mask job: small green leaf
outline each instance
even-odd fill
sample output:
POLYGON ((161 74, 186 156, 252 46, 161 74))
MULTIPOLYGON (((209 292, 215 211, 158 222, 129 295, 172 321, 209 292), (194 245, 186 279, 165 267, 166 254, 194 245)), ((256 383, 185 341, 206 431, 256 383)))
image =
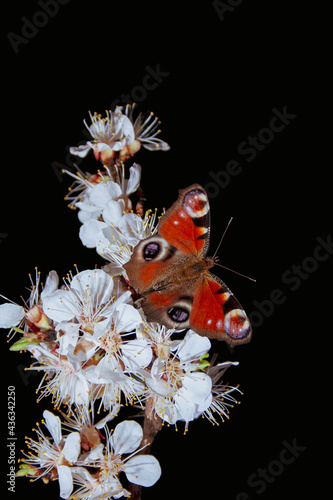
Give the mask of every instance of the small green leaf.
POLYGON ((36 471, 35 469, 24 463, 22 464, 20 464, 19 469, 16 473, 15 476, 18 477, 23 477, 28 475, 33 476, 35 475, 36 471))
POLYGON ((11 351, 20 351, 26 349, 27 346, 31 344, 39 344, 40 342, 40 340, 36 338, 37 339, 26 338, 28 337, 22 337, 22 338, 15 342, 9 349, 11 351))

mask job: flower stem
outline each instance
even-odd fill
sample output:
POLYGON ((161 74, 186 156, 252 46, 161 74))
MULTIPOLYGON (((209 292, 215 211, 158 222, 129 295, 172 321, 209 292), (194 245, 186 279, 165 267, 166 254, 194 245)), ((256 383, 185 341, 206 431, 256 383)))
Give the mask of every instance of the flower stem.
MULTIPOLYGON (((149 454, 151 446, 157 433, 161 430, 163 422, 161 418, 155 414, 153 407, 153 398, 149 398, 146 403, 145 412, 145 418, 143 430, 143 437, 141 442, 140 447, 145 447, 138 453, 145 454, 149 454)), ((141 486, 130 482, 129 486, 129 490, 131 493, 131 500, 141 500, 141 486)))

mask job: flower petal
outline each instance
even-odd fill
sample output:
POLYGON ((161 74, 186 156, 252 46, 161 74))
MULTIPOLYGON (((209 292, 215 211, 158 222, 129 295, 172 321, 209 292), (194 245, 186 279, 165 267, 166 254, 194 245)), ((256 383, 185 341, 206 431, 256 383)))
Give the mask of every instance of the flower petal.
POLYGON ((143 431, 141 427, 137 422, 133 421, 123 421, 117 425, 111 437, 111 443, 115 453, 118 455, 120 455, 134 452, 139 446, 141 442, 143 435, 143 431))
POLYGON ((91 148, 91 146, 89 142, 84 145, 83 145, 76 147, 70 147, 70 149, 69 150, 72 155, 76 155, 82 158, 84 158, 88 153, 91 148))
POLYGON ((57 466, 59 484, 60 490, 60 497, 64 499, 66 499, 71 495, 73 488, 73 480, 70 468, 66 466, 60 465, 57 466))
POLYGON ((171 401, 173 400, 163 397, 159 396, 155 396, 154 408, 159 417, 170 424, 175 424, 180 418, 176 405, 171 401))
POLYGON ((76 345, 79 338, 79 333, 80 323, 73 323, 64 321, 57 324, 56 329, 58 333, 58 338, 59 346, 58 351, 59 355, 67 356, 68 352, 73 351, 76 345))
POLYGON ((78 308, 77 299, 75 299, 74 295, 66 290, 60 289, 44 297, 43 308, 44 311, 47 316, 55 321, 59 322, 64 321, 69 321, 73 319, 76 315, 79 315, 80 311, 78 308))
POLYGON ((182 418, 187 422, 192 421, 197 415, 198 406, 203 412, 208 408, 210 401, 208 397, 211 392, 212 382, 209 376, 200 372, 198 373, 191 373, 191 376, 184 377, 182 387, 177 392, 174 397, 175 404, 182 418))
POLYGON ((92 188, 90 194, 90 198, 91 202, 102 209, 104 209, 109 201, 117 199, 122 193, 120 186, 116 182, 110 181, 102 182, 98 184, 92 188))
POLYGON ((5 303, 5 304, 0 305, 0 328, 9 328, 13 326, 17 326, 25 316, 25 312, 23 307, 18 305, 14 304, 5 303))
POLYGON ((186 397, 190 400, 192 400, 196 403, 198 403, 205 399, 211 391, 212 387, 212 380, 209 376, 204 373, 200 372, 194 372, 187 376, 184 377, 180 391, 184 389, 184 396, 186 390, 186 397))
POLYGON ((99 460, 103 460, 104 456, 103 452, 104 448, 104 444, 102 443, 101 443, 93 449, 81 455, 80 456, 80 461, 79 459, 80 464, 88 465, 95 461, 99 460))
POLYGON ((55 444, 58 446, 62 438, 61 427, 61 422, 59 417, 54 415, 54 414, 47 410, 46 409, 43 413, 43 417, 45 421, 45 424, 49 431, 53 439, 55 444))
MULTIPOLYGON (((93 493, 87 497, 83 498, 89 498, 89 500, 115 499, 123 497, 126 490, 122 486, 119 480, 115 476, 110 475, 104 479, 101 483, 100 482, 96 488, 95 486, 93 493)), ((127 497, 130 495, 126 495, 127 497)))
POLYGON ((83 245, 89 248, 95 248, 97 244, 98 237, 102 229, 108 226, 103 222, 92 218, 85 221, 80 228, 79 232, 79 236, 83 245))
POLYGON ((113 318, 115 325, 114 327, 119 333, 124 332, 128 332, 133 330, 142 322, 142 318, 138 310, 134 308, 135 307, 129 304, 123 303, 116 306, 115 310, 115 314, 113 318))
POLYGON ((125 204, 123 199, 121 199, 117 201, 111 200, 107 202, 105 207, 103 210, 103 218, 106 224, 110 224, 117 225, 121 218, 125 209, 125 204))
POLYGON ((80 443, 80 433, 78 432, 72 432, 66 437, 66 441, 63 449, 62 452, 67 461, 71 463, 75 463, 77 461, 80 451, 81 448, 80 443))
POLYGON ((141 174, 141 167, 139 164, 135 163, 130 167, 129 172, 130 174, 126 188, 126 194, 128 195, 135 192, 138 188, 140 184, 141 174))
POLYGON ((161 475, 161 469, 160 465, 158 461, 154 456, 150 455, 136 455, 130 459, 125 463, 124 470, 128 480, 132 483, 147 487, 151 486, 157 482, 161 475))
POLYGON ((156 138, 148 140, 142 139, 141 138, 141 142, 144 148, 150 151, 167 151, 171 148, 170 147, 167 143, 157 138, 156 138))
POLYGON ((42 302, 44 298, 48 295, 52 293, 56 290, 58 289, 59 283, 59 277, 56 271, 52 270, 53 271, 50 271, 46 279, 45 284, 43 290, 40 295, 42 302))
POLYGON ((78 216, 79 221, 83 224, 87 221, 91 219, 96 220, 100 217, 101 213, 99 209, 97 210, 90 211, 83 209, 79 209, 78 216))
POLYGON ((145 340, 141 340, 136 340, 130 341, 123 345, 121 349, 123 354, 123 361, 127 370, 134 370, 138 368, 143 368, 149 365, 152 359, 152 349, 148 345, 145 340))
POLYGON ((189 360, 192 358, 199 358, 203 355, 208 352, 211 346, 211 342, 207 337, 203 337, 189 330, 180 344, 177 351, 177 355, 181 361, 189 360))
POLYGON ((97 365, 91 365, 87 367, 84 371, 85 378, 90 382, 96 384, 110 384, 114 386, 121 383, 126 381, 128 377, 123 373, 120 363, 114 356, 110 356, 106 355, 101 359, 97 365))
POLYGON ((106 150, 110 150, 112 149, 109 144, 101 142, 94 144, 93 147, 94 151, 99 152, 105 151, 106 150))
POLYGON ((96 423, 94 426, 97 429, 102 429, 107 423, 108 422, 114 419, 118 414, 120 410, 121 406, 119 403, 117 403, 107 415, 96 423))
POLYGON ((127 243, 133 246, 137 245, 140 239, 144 238, 143 233, 144 231, 142 218, 138 215, 133 213, 125 213, 122 217, 119 223, 118 227, 122 234, 126 237, 127 243))
POLYGON ((91 270, 86 270, 79 273, 74 277, 71 283, 71 289, 76 291, 82 298, 87 297, 91 300, 93 295, 94 295, 96 301, 95 306, 96 307, 100 304, 104 304, 110 300, 112 296, 113 286, 113 278, 100 269, 93 269, 91 270))

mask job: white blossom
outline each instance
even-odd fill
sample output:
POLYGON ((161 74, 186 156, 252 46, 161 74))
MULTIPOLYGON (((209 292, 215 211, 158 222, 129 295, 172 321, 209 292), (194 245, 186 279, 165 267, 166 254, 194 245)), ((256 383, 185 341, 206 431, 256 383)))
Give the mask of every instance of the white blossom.
POLYGON ((38 436, 38 441, 27 438, 27 443, 30 450, 23 461, 34 471, 39 471, 38 475, 31 476, 35 479, 46 476, 55 471, 59 482, 60 493, 60 497, 66 499, 71 495, 73 488, 73 478, 71 468, 69 465, 77 461, 80 453, 80 434, 77 432, 73 432, 64 437, 62 435, 60 418, 47 410, 43 411, 44 423, 52 437, 52 441, 43 433, 39 426, 36 431, 38 436))
POLYGON ((126 105, 124 115, 122 106, 117 107, 114 111, 106 111, 106 116, 103 117, 95 112, 93 115, 89 113, 92 124, 89 127, 84 119, 84 124, 90 133, 93 140, 88 141, 83 145, 70 148, 70 153, 78 156, 82 158, 92 149, 97 160, 101 160, 103 164, 115 164, 117 160, 125 161, 131 157, 140 150, 141 146, 151 151, 161 150, 166 151, 170 149, 169 145, 158 137, 161 131, 159 128, 161 122, 151 111, 146 117, 141 112, 134 120, 133 115, 134 105, 126 105))
POLYGON ((43 305, 45 313, 52 319, 59 323, 73 323, 84 331, 93 332, 104 329, 107 322, 109 321, 115 306, 121 302, 127 302, 131 301, 130 292, 125 292, 117 298, 114 294, 114 279, 101 269, 95 269, 93 270, 86 270, 79 273, 66 283, 66 288, 57 290, 46 297, 43 305))
POLYGON ((79 234, 81 240, 84 245, 90 248, 96 248, 97 253, 103 257, 109 264, 110 273, 114 276, 125 273, 123 265, 129 261, 133 253, 134 247, 142 240, 156 233, 156 212, 152 213, 149 209, 143 218, 139 215, 132 213, 126 213, 121 215, 114 210, 112 218, 110 213, 104 213, 106 216, 106 221, 88 220, 81 226, 79 234))
POLYGON ((89 113, 92 124, 89 127, 84 119, 84 123, 91 135, 93 140, 88 142, 84 145, 70 148, 70 153, 78 156, 82 158, 86 156, 88 152, 92 149, 94 152, 96 159, 102 158, 104 160, 109 158, 113 152, 119 151, 129 144, 133 143, 135 138, 133 125, 127 116, 122 114, 121 109, 117 108, 114 112, 110 111, 106 111, 106 117, 102 118, 101 114, 94 113, 93 115, 89 113))
POLYGON ((141 165, 134 163, 129 170, 129 178, 125 178, 125 173, 124 164, 120 167, 115 167, 116 173, 112 174, 110 169, 107 167, 108 176, 101 176, 98 183, 92 184, 88 184, 85 189, 80 198, 72 205, 79 209, 79 219, 82 223, 91 219, 95 220, 99 219, 106 220, 110 211, 118 209, 121 214, 132 209, 132 205, 129 196, 136 192, 139 187, 141 178, 141 165))
POLYGON ((61 404, 66 404, 70 406, 74 404, 88 406, 90 401, 91 389, 83 369, 79 358, 72 352, 68 349, 67 355, 63 356, 56 353, 51 352, 40 345, 35 346, 30 346, 29 350, 38 361, 32 364, 29 369, 31 370, 44 371, 44 375, 38 387, 37 392, 41 392, 38 401, 44 397, 51 395, 53 404, 59 408, 61 404))
POLYGON ((142 144, 143 147, 151 151, 161 150, 162 151, 166 151, 170 149, 170 146, 159 138, 157 136, 161 131, 159 128, 161 122, 159 120, 152 111, 145 116, 141 111, 138 115, 134 121, 133 114, 135 104, 130 105, 126 105, 125 109, 125 113, 130 119, 133 124, 134 132, 135 136, 135 140, 142 144))
POLYGON ((30 293, 28 300, 24 302, 24 306, 21 306, 13 302, 1 295, 0 296, 6 299, 8 302, 0 305, 0 328, 10 328, 9 336, 13 330, 17 330, 17 327, 28 333, 29 326, 34 325, 36 331, 40 329, 44 330, 50 330, 51 328, 50 322, 44 313, 42 307, 42 303, 46 298, 49 295, 57 289, 59 282, 58 274, 54 271, 51 271, 48 275, 41 293, 39 292, 40 282, 40 274, 36 267, 35 279, 34 283, 30 274, 29 276, 31 284, 30 293))
POLYGON ((230 386, 222 382, 222 378, 226 370, 231 366, 237 366, 239 362, 224 362, 215 364, 216 356, 214 356, 210 365, 207 369, 207 375, 212 379, 212 390, 204 404, 204 409, 198 408, 198 414, 202 414, 214 425, 219 425, 218 417, 223 422, 225 418, 229 419, 229 409, 240 402, 235 397, 235 393, 242 394, 238 387, 230 386))
MULTIPOLYGON (((107 497, 106 490, 111 484, 113 489, 117 483, 119 473, 123 471, 126 475, 128 480, 132 483, 147 487, 154 485, 161 475, 161 469, 159 463, 156 458, 151 455, 136 455, 140 451, 139 447, 143 436, 143 432, 141 427, 136 421, 123 421, 116 426, 112 434, 107 433, 107 441, 105 449, 101 446, 90 453, 85 454, 80 461, 80 465, 91 464, 100 469, 100 473, 98 477, 99 485, 95 484, 91 484, 91 490, 96 492, 97 486, 99 492, 104 491, 105 498, 107 497)), ((96 494, 90 498, 96 498, 96 494)))
POLYGON ((211 378, 207 374, 200 370, 200 359, 209 351, 210 345, 209 339, 200 336, 190 330, 179 343, 174 343, 167 349, 164 342, 163 348, 155 352, 158 356, 153 363, 150 372, 140 371, 148 387, 146 397, 152 397, 154 401, 153 407, 158 416, 169 423, 174 424, 179 420, 183 420, 187 423, 197 417, 198 409, 202 412, 206 409, 206 403, 211 392, 212 384, 211 378))
POLYGON ((130 402, 137 399, 144 391, 144 383, 132 377, 133 373, 148 366, 152 358, 152 351, 145 339, 136 338, 135 330, 142 321, 141 313, 132 306, 131 292, 127 291, 123 292, 120 287, 114 286, 114 280, 102 270, 85 270, 74 276, 66 285, 65 289, 56 290, 45 298, 44 307, 50 317, 56 322, 57 344, 50 350, 47 345, 28 346, 28 349, 37 360, 29 369, 45 372, 43 378, 39 385, 40 399, 51 394, 53 402, 58 408, 61 404, 89 406, 90 401, 100 400, 100 407, 112 411, 120 405, 122 395, 130 402))
POLYGON ((142 427, 134 421, 125 421, 118 423, 112 434, 104 424, 102 429, 106 438, 106 447, 101 441, 97 428, 91 425, 88 412, 84 413, 80 409, 80 414, 74 422, 67 416, 66 423, 62 424, 59 417, 45 409, 43 415, 44 423, 52 438, 44 434, 38 423, 36 432, 39 440, 27 438, 26 442, 30 451, 24 454, 23 464, 18 475, 26 475, 34 480, 41 478, 46 480, 59 479, 60 497, 66 499, 70 496, 74 499, 87 498, 97 500, 101 499, 126 497, 130 494, 122 485, 119 479, 119 473, 124 472, 130 482, 144 486, 152 486, 159 478, 161 474, 161 468, 156 458, 151 455, 138 455, 143 435, 142 427), (63 436, 64 428, 77 428, 78 430, 63 436), (96 435, 91 443, 92 427, 96 435))

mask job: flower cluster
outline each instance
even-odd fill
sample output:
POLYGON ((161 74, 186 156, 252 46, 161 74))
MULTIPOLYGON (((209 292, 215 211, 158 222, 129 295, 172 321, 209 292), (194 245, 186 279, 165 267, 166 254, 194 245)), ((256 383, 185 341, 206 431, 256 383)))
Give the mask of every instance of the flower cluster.
POLYGON ((92 499, 130 497, 130 492, 124 488, 119 479, 120 472, 124 472, 129 482, 143 486, 151 486, 158 480, 161 474, 160 466, 156 458, 151 455, 139 454, 143 434, 141 426, 133 421, 124 421, 118 424, 112 433, 105 428, 105 422, 100 422, 95 425, 91 420, 90 414, 79 409, 75 419, 66 418, 66 422, 62 423, 59 417, 46 409, 43 413, 43 423, 51 436, 45 435, 38 423, 36 429, 38 440, 27 438, 28 453, 24 453, 25 457, 22 461, 18 476, 30 476, 33 480, 40 478, 46 483, 58 478, 61 498, 87 498, 92 499), (106 429, 106 445, 102 443, 100 429, 106 429), (74 485, 79 487, 72 496, 74 485), (71 432, 66 431, 69 427, 71 432))
POLYGON ((91 149, 104 168, 94 173, 69 173, 75 180, 67 197, 71 207, 79 210, 80 238, 85 247, 95 248, 107 263, 101 268, 72 272, 61 282, 56 271, 50 271, 42 287, 38 270, 34 281, 31 277, 30 295, 22 306, 8 300, 0 306, 0 328, 8 328, 12 339, 17 332, 22 336, 10 346, 10 351, 29 351, 33 363, 26 369, 41 372, 41 379, 37 391, 39 400, 50 397, 55 412, 61 412, 63 419, 47 410, 43 412, 44 423, 51 437, 43 433, 41 426, 37 425, 38 440, 27 439, 28 452, 22 460, 17 476, 27 476, 33 479, 59 480, 60 498, 108 499, 130 496, 131 485, 152 486, 162 474, 156 457, 146 454, 150 436, 137 422, 125 420, 118 423, 112 433, 108 426, 128 404, 151 421, 157 421, 157 431, 164 423, 177 426, 182 422, 186 431, 191 421, 203 415, 214 425, 228 417, 229 407, 238 402, 234 396, 240 389, 222 384, 224 371, 236 362, 219 363, 210 355, 211 341, 191 331, 176 332, 156 323, 149 322, 134 298, 123 265, 128 262, 139 241, 155 233, 156 215, 149 210, 143 213, 143 195, 140 188, 141 166, 135 163, 126 170, 125 164, 142 146, 149 150, 168 150, 169 146, 157 137, 159 123, 152 113, 145 118, 141 113, 133 120, 133 105, 107 112, 105 119, 98 114, 90 115, 92 123, 88 128, 93 139, 82 146, 71 148, 71 153, 84 158, 91 149), (124 487, 119 478, 121 471, 125 473, 127 483, 124 487), (94 415, 102 411, 104 416, 95 424, 94 415), (139 203, 132 202, 135 195, 139 203))
POLYGON ((136 163, 129 168, 129 179, 125 179, 124 172, 124 166, 116 167, 117 173, 116 180, 111 180, 112 174, 107 166, 107 175, 101 173, 95 182, 85 182, 81 184, 80 196, 73 199, 75 208, 79 209, 78 216, 82 225, 79 232, 79 236, 83 244, 89 248, 95 248, 98 254, 102 256, 109 265, 109 271, 114 277, 124 272, 123 266, 130 258, 134 248, 140 240, 154 234, 156 214, 152 215, 149 209, 143 217, 138 213, 134 213, 130 196, 138 190, 141 177, 141 167, 136 163))
POLYGON ((151 399, 150 411, 157 414, 163 422, 174 424, 178 421, 184 421, 186 425, 200 415, 218 407, 212 390, 217 371, 225 370, 225 363, 215 365, 214 376, 209 373, 212 368, 207 360, 211 344, 208 338, 202 337, 190 330, 179 341, 173 338, 174 331, 156 323, 147 323, 142 310, 134 307, 131 291, 121 278, 113 278, 102 269, 84 270, 68 277, 60 288, 58 274, 52 270, 47 277, 43 291, 39 293, 39 274, 37 274, 37 283, 32 287, 27 308, 10 302, 0 305, 0 327, 22 332, 22 337, 11 346, 11 350, 28 350, 35 360, 28 369, 44 372, 38 388, 39 400, 50 395, 54 407, 58 409, 63 405, 88 408, 93 404, 100 410, 106 410, 111 419, 118 413, 123 403, 144 407, 147 400, 151 399))
POLYGON ((103 119, 100 114, 94 113, 94 115, 89 113, 92 124, 89 127, 85 121, 83 122, 91 135, 93 140, 88 142, 84 145, 70 148, 71 153, 80 157, 85 157, 92 148, 96 159, 100 160, 104 165, 108 165, 127 160, 140 150, 142 146, 150 151, 159 150, 167 151, 169 148, 168 144, 156 136, 161 132, 159 129, 160 121, 151 113, 145 118, 141 112, 134 121, 133 113, 135 104, 129 105, 125 106, 125 112, 124 114, 122 106, 116 108, 114 112, 110 111, 106 111, 106 115, 103 119))

